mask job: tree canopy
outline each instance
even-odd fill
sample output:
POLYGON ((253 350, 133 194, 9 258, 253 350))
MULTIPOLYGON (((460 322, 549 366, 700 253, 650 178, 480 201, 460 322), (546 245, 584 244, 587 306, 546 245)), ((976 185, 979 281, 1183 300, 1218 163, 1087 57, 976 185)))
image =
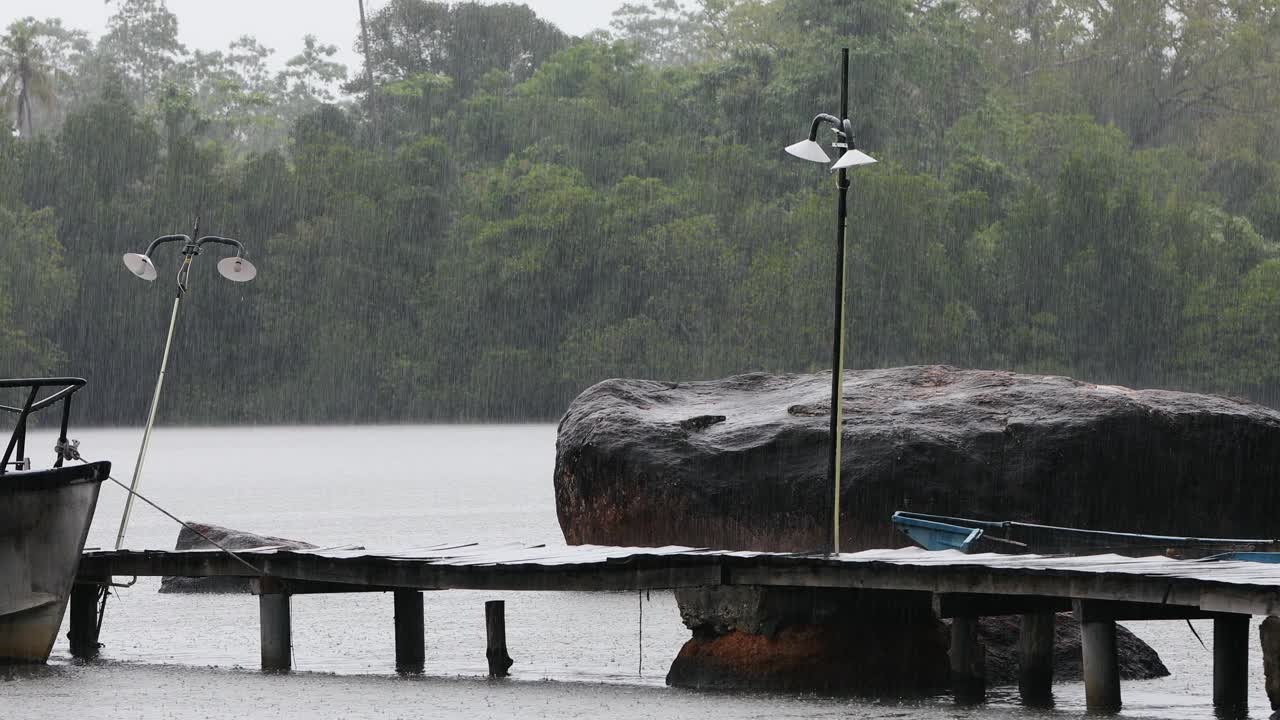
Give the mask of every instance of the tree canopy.
MULTIPOLYGON (((91 377, 94 421, 139 421, 165 328, 169 292, 142 286, 119 267, 119 256, 164 233, 185 232, 198 213, 206 230, 243 239, 262 273, 254 284, 225 284, 199 259, 171 370, 181 380, 164 415, 170 421, 343 421, 555 418, 582 388, 613 375, 684 381, 749 371, 815 371, 829 367, 834 221, 833 184, 826 171, 780 152, 806 132, 812 115, 837 107, 839 48, 851 48, 853 119, 858 145, 882 162, 852 173, 846 363, 864 367, 931 362, 1073 375, 1087 381, 1223 392, 1280 404, 1280 144, 1280 5, 1271 0, 1137 2, 1084 0, 714 0, 626 4, 609 30, 573 39, 520 5, 393 0, 369 16, 368 71, 349 72, 333 62, 334 48, 310 37, 300 55, 282 63, 251 36, 218 50, 189 50, 176 42, 176 20, 160 0, 118 0, 108 33, 95 42, 55 21, 21 20, 0 42, 0 73, 11 73, 16 37, 38 49, 19 116, 14 86, 2 86, 19 137, 0 136, 0 373, 67 372, 91 377)), ((161 281, 176 269, 176 257, 160 256, 161 281)))

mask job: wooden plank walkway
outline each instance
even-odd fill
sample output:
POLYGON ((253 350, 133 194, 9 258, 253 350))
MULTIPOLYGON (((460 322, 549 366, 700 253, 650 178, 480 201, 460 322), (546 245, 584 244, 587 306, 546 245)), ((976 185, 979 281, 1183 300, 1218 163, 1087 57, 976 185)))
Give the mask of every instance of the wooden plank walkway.
MULTIPOLYGON (((87 551, 83 556, 71 607, 72 636, 96 652, 97 627, 90 626, 95 615, 88 607, 113 577, 173 575, 258 577, 263 669, 290 668, 290 595, 309 593, 390 592, 395 593, 397 667, 422 665, 422 591, 456 589, 507 591, 618 591, 709 586, 854 589, 870 593, 930 594, 941 617, 952 618, 952 678, 959 698, 981 698, 985 691, 974 621, 981 616, 1022 615, 1022 696, 1029 702, 1052 696, 1052 613, 1072 609, 1080 621, 1087 706, 1095 710, 1116 710, 1121 703, 1115 624, 1117 620, 1211 618, 1214 622, 1214 704, 1229 715, 1247 709, 1247 660, 1251 615, 1280 615, 1280 564, 1236 561, 1177 560, 1164 557, 1131 558, 1117 555, 1063 556, 977 554, 904 548, 829 555, 725 551, 672 546, 656 548, 585 546, 443 544, 383 552, 352 546, 297 550, 269 547, 238 551, 239 560, 219 550, 167 551, 87 551)), ((501 605, 489 607, 490 658, 506 658, 501 605)))

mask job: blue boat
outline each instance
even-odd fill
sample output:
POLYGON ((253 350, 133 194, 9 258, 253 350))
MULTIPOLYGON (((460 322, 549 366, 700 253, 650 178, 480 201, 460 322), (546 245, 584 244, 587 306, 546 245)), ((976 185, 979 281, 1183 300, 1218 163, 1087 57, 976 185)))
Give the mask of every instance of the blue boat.
POLYGON ((1204 538, 1116 532, 1052 526, 1012 521, 989 521, 898 511, 892 517, 893 525, 917 544, 928 550, 956 550, 966 553, 992 552, 1011 554, 1087 554, 1110 553, 1133 557, 1163 555, 1184 559, 1246 560, 1258 562, 1280 562, 1280 541, 1269 539, 1204 538))
POLYGON ((1256 562, 1276 564, 1280 563, 1280 552, 1230 552, 1203 558, 1205 561, 1239 561, 1256 562))

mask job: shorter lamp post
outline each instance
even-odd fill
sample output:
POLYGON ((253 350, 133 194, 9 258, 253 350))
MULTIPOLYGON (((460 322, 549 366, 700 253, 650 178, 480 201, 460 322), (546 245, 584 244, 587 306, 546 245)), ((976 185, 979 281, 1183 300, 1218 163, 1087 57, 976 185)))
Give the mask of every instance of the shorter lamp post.
POLYGON ((848 117, 849 51, 846 47, 841 53, 840 117, 822 113, 813 118, 808 138, 785 148, 789 154, 811 162, 828 163, 830 158, 817 140, 818 132, 823 124, 831 124, 836 140, 831 144, 838 157, 831 169, 838 171, 837 188, 838 192, 836 249, 835 308, 832 361, 833 366, 831 394, 829 474, 833 495, 831 530, 831 547, 833 553, 840 553, 840 520, 842 412, 842 384, 845 312, 845 262, 847 213, 847 196, 850 183, 847 173, 849 168, 878 162, 854 147, 852 125, 848 117))
POLYGON ((140 449, 115 544, 117 550, 122 548, 133 504, 140 482, 141 473, 154 423, 181 302, 187 291, 192 263, 205 245, 212 244, 227 246, 235 249, 235 255, 223 258, 217 264, 218 273, 233 282, 248 282, 258 274, 255 266, 245 257, 243 243, 234 239, 210 235, 192 239, 200 234, 198 219, 192 236, 178 234, 159 237, 151 242, 144 254, 130 253, 123 256, 124 265, 136 276, 147 281, 155 281, 157 272, 151 257, 160 245, 182 241, 182 263, 177 275, 177 288, 161 362, 140 449))

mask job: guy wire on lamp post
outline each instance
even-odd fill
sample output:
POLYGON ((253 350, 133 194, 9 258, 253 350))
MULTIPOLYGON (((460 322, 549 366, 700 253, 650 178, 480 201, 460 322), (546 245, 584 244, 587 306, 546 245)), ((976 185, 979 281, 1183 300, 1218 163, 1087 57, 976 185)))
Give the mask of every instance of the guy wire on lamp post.
POLYGON ((822 113, 814 117, 808 139, 787 147, 786 151, 794 156, 814 162, 830 163, 830 159, 817 140, 817 132, 823 124, 831 124, 836 137, 832 145, 836 153, 836 161, 831 168, 838 171, 837 182, 838 197, 837 212, 834 331, 833 336, 828 473, 832 486, 831 529, 831 551, 837 555, 840 551, 840 530, 843 370, 845 306, 847 198, 849 187, 848 168, 878 162, 854 147, 852 125, 848 118, 849 50, 845 47, 841 52, 840 117, 822 113))

